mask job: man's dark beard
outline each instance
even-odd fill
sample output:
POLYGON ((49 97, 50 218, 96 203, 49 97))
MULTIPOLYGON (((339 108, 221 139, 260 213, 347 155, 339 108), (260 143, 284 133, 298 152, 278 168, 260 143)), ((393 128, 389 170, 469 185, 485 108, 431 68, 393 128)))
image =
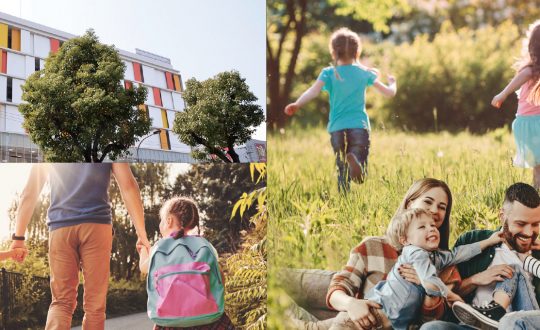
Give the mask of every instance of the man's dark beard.
POLYGON ((528 236, 517 234, 513 234, 509 231, 509 227, 507 223, 506 219, 503 225, 503 230, 504 238, 508 244, 512 247, 512 249, 520 253, 522 253, 530 251, 532 246, 533 242, 535 242, 538 235, 536 234, 531 235, 533 236, 528 236), (532 238, 531 242, 528 247, 523 248, 521 245, 519 245, 517 241, 518 237, 529 238, 533 237, 532 238))

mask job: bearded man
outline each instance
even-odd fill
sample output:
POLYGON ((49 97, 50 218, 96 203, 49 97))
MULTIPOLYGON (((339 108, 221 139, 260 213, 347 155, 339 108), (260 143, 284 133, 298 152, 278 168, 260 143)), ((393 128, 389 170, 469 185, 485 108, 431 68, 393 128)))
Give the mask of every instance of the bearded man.
MULTIPOLYGON (((467 303, 479 306, 488 306, 493 299, 493 293, 496 283, 512 277, 515 267, 524 267, 519 254, 534 252, 533 256, 539 259, 540 255, 537 240, 540 229, 540 197, 536 189, 526 183, 515 183, 506 190, 505 198, 499 214, 505 239, 502 244, 488 248, 481 254, 474 258, 457 266, 463 280, 457 292, 467 303)), ((507 309, 502 311, 503 316, 500 320, 499 329, 540 329, 540 311, 531 311, 527 312, 513 311, 511 304, 507 309)), ((474 230, 461 235, 458 239, 455 246, 477 242, 487 238, 493 234, 494 230, 474 230)), ((471 329, 454 323, 439 321, 433 321, 423 325, 421 329, 425 330, 444 329, 471 329)), ((536 300, 540 303, 540 281, 537 277, 532 281, 536 291, 536 300)), ((487 313, 496 313, 500 311, 486 309, 487 313)))

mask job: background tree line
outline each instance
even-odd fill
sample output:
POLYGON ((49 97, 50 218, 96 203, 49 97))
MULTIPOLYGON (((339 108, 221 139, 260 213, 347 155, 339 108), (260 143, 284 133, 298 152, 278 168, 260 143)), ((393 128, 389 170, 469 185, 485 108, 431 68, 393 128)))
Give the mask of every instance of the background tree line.
MULTIPOLYGON (((169 183, 170 167, 165 163, 146 163, 144 164, 133 164, 131 168, 139 185, 144 206, 146 230, 151 242, 159 239, 159 210, 163 202, 173 195, 181 195, 193 198, 199 205, 203 235, 216 247, 219 253, 234 253, 241 247, 242 237, 253 229, 254 225, 249 220, 258 210, 254 207, 250 207, 241 215, 230 218, 234 205, 244 192, 253 190, 265 186, 266 181, 252 182, 249 166, 241 164, 200 164, 192 165, 189 170, 178 175, 172 184, 169 183)), ((111 262, 111 277, 118 279, 131 280, 139 277, 138 262, 138 255, 135 248, 137 238, 125 208, 116 182, 112 178, 109 193, 111 205, 114 234, 111 262)), ((40 198, 28 227, 27 244, 31 253, 23 265, 14 264, 14 270, 20 270, 30 274, 47 276, 48 272, 47 254, 48 250, 48 229, 46 223, 46 215, 50 200, 47 192, 40 198)), ((10 229, 14 228, 18 199, 16 195, 10 209, 10 229)))
POLYGON ((290 120, 283 113, 283 105, 297 98, 317 77, 321 69, 331 63, 328 42, 331 32, 338 27, 346 26, 361 34, 364 45, 362 60, 365 64, 379 68, 383 73, 392 73, 398 77, 398 95, 393 99, 386 99, 369 94, 367 107, 375 128, 394 128, 419 131, 449 130, 454 131, 468 130, 481 133, 507 124, 515 114, 516 97, 510 97, 499 112, 488 104, 492 97, 501 90, 514 74, 511 67, 521 48, 520 41, 528 24, 537 19, 540 9, 535 3, 509 0, 495 2, 486 0, 470 1, 381 1, 376 9, 360 3, 356 6, 346 1, 323 0, 306 3, 290 0, 285 3, 269 1, 267 52, 269 128, 280 128, 294 120, 303 125, 320 125, 327 122, 329 110, 325 95, 307 105, 298 116, 290 120), (385 26, 354 14, 361 9, 386 13, 386 17, 378 16, 385 26), (293 29, 297 24, 302 25, 302 29, 293 29))

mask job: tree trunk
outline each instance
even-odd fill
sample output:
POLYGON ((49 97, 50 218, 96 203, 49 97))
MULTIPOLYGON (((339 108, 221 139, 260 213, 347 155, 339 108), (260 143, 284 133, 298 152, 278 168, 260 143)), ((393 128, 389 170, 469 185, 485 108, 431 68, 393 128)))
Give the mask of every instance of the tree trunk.
POLYGON ((202 145, 206 148, 208 152, 213 154, 215 155, 222 160, 227 163, 231 162, 221 150, 213 146, 209 145, 209 143, 205 140, 193 132, 190 132, 190 134, 194 139, 197 143, 202 145))
POLYGON ((237 154, 232 146, 228 146, 228 154, 232 159, 234 163, 240 163, 239 155, 237 154))
POLYGON ((298 6, 295 0, 287 0, 287 11, 289 16, 289 20, 280 37, 277 50, 275 55, 267 36, 267 57, 268 89, 269 100, 268 109, 268 126, 272 129, 284 128, 287 118, 283 111, 284 107, 291 97, 292 85, 294 78, 295 69, 301 47, 302 40, 306 33, 306 22, 307 0, 298 0, 298 6), (281 89, 280 82, 282 75, 280 71, 280 66, 282 54, 282 48, 288 33, 291 26, 294 26, 294 32, 295 38, 290 60, 285 76, 285 81, 281 89), (296 10, 300 10, 299 15, 299 19, 296 18, 296 10))

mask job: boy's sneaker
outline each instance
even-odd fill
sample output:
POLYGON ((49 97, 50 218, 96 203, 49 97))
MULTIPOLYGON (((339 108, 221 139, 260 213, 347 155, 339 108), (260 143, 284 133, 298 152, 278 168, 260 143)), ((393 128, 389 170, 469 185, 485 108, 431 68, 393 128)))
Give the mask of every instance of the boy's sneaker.
POLYGON ((489 330, 496 330, 499 324, 499 320, 506 314, 506 310, 500 305, 494 301, 492 301, 488 304, 484 306, 469 305, 458 301, 453 304, 452 308, 455 315, 459 320, 467 325, 476 329, 489 330))
POLYGON ((346 160, 348 164, 349 170, 349 174, 352 180, 359 183, 363 183, 364 181, 364 172, 363 167, 359 162, 354 154, 350 153, 346 153, 346 160))

